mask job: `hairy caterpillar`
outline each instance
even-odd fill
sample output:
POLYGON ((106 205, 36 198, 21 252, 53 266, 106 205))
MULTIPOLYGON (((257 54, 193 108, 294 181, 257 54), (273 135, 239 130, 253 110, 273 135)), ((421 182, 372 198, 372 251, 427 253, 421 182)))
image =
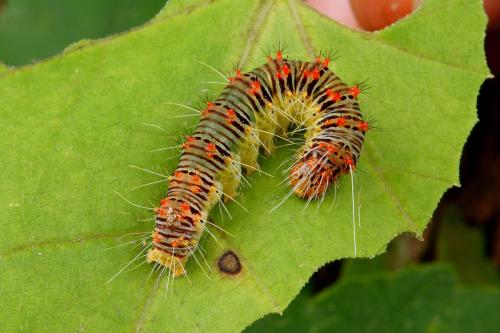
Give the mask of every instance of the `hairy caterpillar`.
POLYGON ((263 65, 247 73, 237 70, 222 93, 201 112, 201 118, 196 129, 182 145, 182 152, 178 166, 171 177, 167 196, 160 201, 159 207, 155 209, 155 227, 152 237, 152 245, 147 254, 147 261, 156 263, 168 268, 173 276, 178 277, 186 273, 184 265, 197 248, 199 240, 205 229, 210 210, 222 198, 231 199, 235 196, 240 182, 242 167, 248 173, 258 169, 257 158, 261 147, 270 154, 275 147, 273 142, 274 136, 286 135, 289 126, 296 125, 305 127, 305 145, 299 150, 297 159, 290 169, 289 182, 294 193, 300 197, 310 199, 322 197, 330 186, 343 174, 352 172, 358 160, 368 124, 364 119, 357 100, 361 88, 357 85, 350 87, 345 84, 328 68, 330 57, 321 55, 311 62, 284 59, 281 49, 263 65))

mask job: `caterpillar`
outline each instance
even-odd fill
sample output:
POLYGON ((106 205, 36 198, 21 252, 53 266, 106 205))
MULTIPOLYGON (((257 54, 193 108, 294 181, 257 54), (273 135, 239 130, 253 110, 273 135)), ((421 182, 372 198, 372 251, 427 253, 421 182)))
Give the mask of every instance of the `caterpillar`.
POLYGON ((175 171, 169 178, 168 192, 155 210, 155 226, 152 236, 152 243, 146 257, 148 262, 163 265, 175 277, 186 274, 185 263, 198 247, 198 243, 206 227, 209 212, 219 200, 233 198, 241 181, 242 169, 248 174, 258 169, 258 158, 260 147, 269 155, 275 149, 274 136, 286 136, 288 128, 293 125, 305 127, 305 144, 299 149, 297 159, 290 169, 288 180, 294 194, 308 200, 323 197, 330 186, 342 175, 353 171, 359 158, 365 134, 370 126, 361 113, 357 97, 363 89, 361 85, 347 86, 329 67, 331 57, 322 53, 313 61, 290 60, 284 57, 282 50, 278 50, 274 57, 269 56, 265 64, 246 73, 236 70, 221 94, 200 112, 201 118, 194 132, 182 143, 180 160, 175 171))

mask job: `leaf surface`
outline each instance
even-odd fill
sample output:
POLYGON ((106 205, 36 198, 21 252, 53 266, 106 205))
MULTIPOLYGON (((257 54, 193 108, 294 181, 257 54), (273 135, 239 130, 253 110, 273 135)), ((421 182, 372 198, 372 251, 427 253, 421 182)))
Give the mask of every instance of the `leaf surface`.
POLYGON ((202 241, 211 270, 209 281, 193 258, 187 266, 192 287, 187 278, 176 279, 167 297, 165 291, 166 279, 147 278, 152 268, 144 264, 107 284, 108 280, 141 251, 129 245, 107 249, 133 240, 129 233, 152 231, 152 213, 129 204, 114 194, 115 190, 143 207, 155 205, 166 190, 166 182, 130 191, 135 186, 159 180, 156 176, 127 167, 130 163, 163 174, 173 170, 176 163, 172 149, 151 153, 155 149, 172 146, 196 124, 196 117, 172 118, 190 112, 167 103, 197 104, 204 94, 215 95, 224 86, 201 82, 223 80, 199 60, 221 70, 230 70, 237 62, 246 69, 263 64, 265 52, 281 40, 288 42, 290 58, 311 59, 320 49, 333 49, 341 55, 332 68, 349 84, 368 79, 370 90, 360 98, 363 111, 378 127, 369 132, 355 176, 355 204, 360 203, 360 224, 356 233, 357 257, 372 257, 383 252, 387 243, 398 234, 410 230, 420 235, 445 189, 458 182, 458 167, 462 146, 476 118, 475 101, 479 85, 487 75, 482 43, 486 21, 480 1, 427 1, 414 15, 382 32, 371 34, 352 31, 325 18, 296 1, 171 0, 151 23, 122 35, 95 42, 87 42, 45 62, 0 74, 0 99, 2 171, 0 241, 0 305, 5 331, 129 331, 145 332, 168 331, 239 331, 267 312, 282 312, 315 270, 329 261, 354 256, 350 178, 343 178, 332 208, 333 192, 320 207, 292 197, 271 215, 270 211, 289 191, 279 184, 284 177, 278 170, 283 160, 294 153, 283 149, 261 160, 261 169, 276 176, 251 175, 252 188, 242 189, 238 199, 249 210, 248 214, 234 204, 227 204, 233 220, 214 212, 214 222, 237 237, 231 237, 212 227, 221 247, 207 234, 202 241), (239 256, 244 269, 234 277, 217 272, 217 259, 229 248, 239 256))

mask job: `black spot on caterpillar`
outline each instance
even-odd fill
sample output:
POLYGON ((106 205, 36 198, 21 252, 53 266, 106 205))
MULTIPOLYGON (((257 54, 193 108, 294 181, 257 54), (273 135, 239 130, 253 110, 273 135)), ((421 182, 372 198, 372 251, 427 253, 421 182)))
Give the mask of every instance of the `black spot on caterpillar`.
POLYGON ((303 126, 305 130, 305 143, 299 150, 297 159, 290 169, 289 182, 293 189, 285 199, 293 193, 305 199, 322 198, 330 186, 335 183, 342 174, 352 173, 359 158, 360 152, 368 126, 360 110, 357 98, 361 90, 360 86, 348 86, 328 68, 330 58, 321 56, 311 62, 284 59, 280 50, 274 58, 269 57, 267 63, 247 73, 237 70, 222 93, 201 112, 201 118, 196 129, 182 145, 182 152, 178 166, 171 177, 168 192, 156 210, 156 224, 153 234, 152 245, 147 254, 147 260, 165 266, 175 277, 185 274, 185 262, 197 249, 199 240, 206 227, 209 212, 218 201, 234 198, 242 177, 242 167, 248 173, 259 169, 257 160, 260 147, 269 155, 275 148, 274 137, 285 137, 291 125, 303 126))

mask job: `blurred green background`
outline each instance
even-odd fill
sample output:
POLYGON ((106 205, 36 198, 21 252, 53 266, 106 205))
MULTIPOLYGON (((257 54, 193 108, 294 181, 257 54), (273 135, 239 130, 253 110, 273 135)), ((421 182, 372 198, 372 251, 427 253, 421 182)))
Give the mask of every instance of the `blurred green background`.
POLYGON ((164 6, 166 0, 7 0, 0 0, 0 61, 12 66, 17 66, 31 63, 51 56, 61 51, 71 43, 84 39, 92 39, 101 38, 124 31, 147 22, 164 6))

